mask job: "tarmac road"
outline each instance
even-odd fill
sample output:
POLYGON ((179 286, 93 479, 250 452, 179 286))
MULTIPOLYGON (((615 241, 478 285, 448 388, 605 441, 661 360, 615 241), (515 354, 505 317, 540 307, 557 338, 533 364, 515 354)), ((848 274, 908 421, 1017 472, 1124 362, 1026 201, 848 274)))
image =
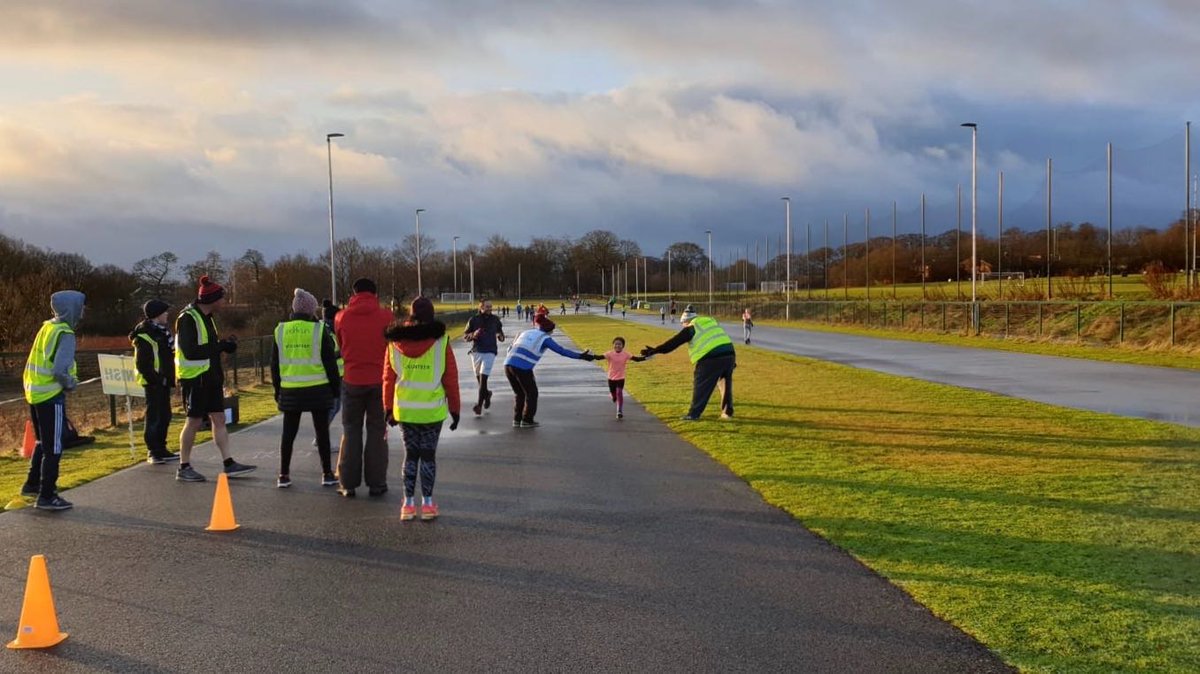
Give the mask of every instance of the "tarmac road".
MULTIPOLYGON (((756 326, 752 333, 752 346, 888 373, 1078 409, 1175 423, 1190 426, 1200 426, 1200 407, 1194 403, 1195 392, 1200 389, 1200 372, 1180 369, 1047 356, 797 329, 756 326)), ((627 320, 678 330, 678 323, 662 326, 659 317, 630 314, 627 320)), ((739 347, 743 333, 741 322, 721 322, 739 347)))
MULTIPOLYGON (((0 515, 0 626, 14 634, 30 555, 46 554, 61 626, 71 637, 53 650, 0 652, 0 671, 44 672, 479 671, 665 671, 990 672, 1011 670, 984 648, 839 550, 817 538, 629 400, 624 421, 615 421, 599 369, 549 353, 536 371, 543 393, 538 430, 510 428, 511 394, 498 371, 494 408, 482 418, 466 415, 458 432, 443 431, 436 495, 443 517, 432 523, 398 521, 402 484, 400 438, 391 438, 390 492, 383 499, 345 499, 320 484, 310 433, 300 433, 289 491, 275 489, 279 418, 234 435, 235 458, 260 464, 259 472, 231 484, 240 531, 205 533, 215 484, 177 484, 171 466, 138 466, 67 492, 77 509, 62 514, 23 510, 0 515)), ((216 473, 216 449, 200 446, 196 467, 211 477, 216 473)), ((474 390, 463 350, 458 351, 467 398, 474 390)))

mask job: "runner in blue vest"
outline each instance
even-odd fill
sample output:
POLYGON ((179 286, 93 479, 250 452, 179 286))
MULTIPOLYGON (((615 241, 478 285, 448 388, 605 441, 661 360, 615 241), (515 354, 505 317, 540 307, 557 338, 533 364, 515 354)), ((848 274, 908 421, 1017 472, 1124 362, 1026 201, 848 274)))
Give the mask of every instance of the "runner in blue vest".
POLYGON ((719 387, 721 391, 721 419, 733 418, 733 404, 732 377, 736 362, 733 342, 713 317, 698 317, 692 306, 688 305, 681 315, 682 330, 666 342, 656 347, 647 346, 640 352, 644 356, 669 353, 684 344, 688 345, 689 356, 694 366, 693 395, 689 412, 681 418, 692 422, 700 418, 714 389, 719 387))
POLYGON ((510 346, 505 362, 505 373, 514 393, 514 410, 512 427, 517 428, 533 428, 540 424, 534 420, 537 410, 538 390, 533 370, 547 349, 569 358, 593 361, 591 351, 575 352, 558 345, 550 336, 555 327, 555 323, 544 314, 539 314, 534 321, 535 327, 519 334, 510 346))

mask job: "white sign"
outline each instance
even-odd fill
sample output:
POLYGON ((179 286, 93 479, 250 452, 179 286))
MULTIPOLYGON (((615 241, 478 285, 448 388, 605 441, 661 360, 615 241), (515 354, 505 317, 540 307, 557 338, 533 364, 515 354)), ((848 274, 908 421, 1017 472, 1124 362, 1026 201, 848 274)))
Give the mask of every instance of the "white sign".
POLYGON ((114 395, 138 397, 145 397, 144 389, 136 380, 136 371, 135 358, 130 356, 99 354, 98 358, 103 392, 108 395, 114 395))

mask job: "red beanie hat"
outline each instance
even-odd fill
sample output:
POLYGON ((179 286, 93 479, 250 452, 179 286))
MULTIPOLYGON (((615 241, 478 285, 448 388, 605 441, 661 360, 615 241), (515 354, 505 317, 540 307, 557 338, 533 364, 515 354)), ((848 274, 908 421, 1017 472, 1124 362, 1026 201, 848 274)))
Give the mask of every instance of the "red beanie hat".
POLYGON ((549 333, 555 329, 555 323, 545 314, 537 314, 534 320, 534 324, 538 326, 543 331, 549 333))
POLYGON ((219 300, 223 297, 225 292, 223 287, 210 279, 206 274, 200 277, 197 298, 198 304, 210 304, 219 300))

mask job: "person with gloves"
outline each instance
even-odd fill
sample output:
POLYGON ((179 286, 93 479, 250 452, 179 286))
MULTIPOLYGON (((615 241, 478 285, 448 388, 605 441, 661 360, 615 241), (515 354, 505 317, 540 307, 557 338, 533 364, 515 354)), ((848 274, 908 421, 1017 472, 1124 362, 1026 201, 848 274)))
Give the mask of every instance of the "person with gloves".
POLYGON ((65 393, 76 390, 78 383, 75 359, 76 343, 74 331, 84 314, 85 295, 78 291, 66 290, 52 293, 50 303, 54 317, 42 324, 30 350, 23 377, 24 396, 30 408, 30 418, 36 441, 27 478, 21 489, 21 496, 37 497, 33 507, 43 510, 58 511, 70 509, 74 505, 57 494, 57 483, 66 422, 65 393))
POLYGON ((143 387, 146 406, 144 440, 148 452, 147 463, 160 464, 179 460, 179 455, 168 451, 166 440, 172 415, 171 404, 171 392, 175 385, 175 373, 173 360, 174 338, 167 326, 169 305, 162 300, 152 299, 143 304, 144 319, 128 334, 135 353, 136 381, 143 387))
POLYGON ((334 475, 331 462, 330 422, 334 401, 340 396, 342 380, 338 365, 339 354, 334 334, 316 316, 318 304, 314 295, 297 287, 293 292, 292 313, 288 321, 279 323, 274 332, 275 347, 272 351, 271 374, 278 409, 283 413, 280 464, 277 488, 291 487, 290 466, 295 438, 304 412, 311 412, 322 473, 321 486, 338 486, 338 480, 334 475))
MULTIPOLYGON (((403 475, 405 494, 400 516, 401 521, 411 521, 416 515, 415 490, 419 472, 422 494, 420 517, 423 521, 438 518, 439 510, 432 497, 436 476, 436 451, 443 424, 447 416, 451 417, 450 431, 456 430, 460 420, 460 396, 457 365, 445 324, 436 320, 432 300, 420 296, 411 303, 409 320, 390 325, 384 335, 389 343, 383 371, 384 405, 387 410, 390 426, 399 425, 405 449, 403 475)), ((341 490, 344 496, 353 496, 353 490, 341 490)))
POLYGON ((538 390, 533 370, 547 349, 569 358, 590 361, 595 359, 590 351, 574 352, 559 345, 549 336, 555 328, 555 323, 544 314, 538 314, 534 320, 534 328, 524 331, 518 335, 510 346, 505 361, 505 373, 514 393, 514 405, 513 428, 532 428, 540 425, 535 421, 538 399, 538 390))
POLYGON ((688 345, 689 356, 694 368, 692 402, 688 413, 681 418, 688 421, 698 420, 705 409, 714 389, 719 387, 721 392, 721 419, 732 419, 734 412, 733 405, 732 378, 736 363, 733 341, 712 317, 698 316, 691 304, 687 305, 680 317, 683 328, 673 337, 657 347, 646 346, 641 352, 642 357, 669 353, 684 344, 688 345))
POLYGON ((202 482, 207 479, 190 465, 190 460, 196 434, 207 417, 211 424, 213 439, 223 459, 223 471, 230 478, 243 476, 255 470, 257 466, 240 464, 231 457, 224 413, 224 377, 221 358, 223 353, 235 353, 237 348, 237 337, 219 338, 213 315, 225 304, 225 290, 204 274, 200 279, 196 300, 185 308, 176 319, 175 370, 182 392, 187 419, 180 437, 180 465, 175 477, 179 482, 202 482))

